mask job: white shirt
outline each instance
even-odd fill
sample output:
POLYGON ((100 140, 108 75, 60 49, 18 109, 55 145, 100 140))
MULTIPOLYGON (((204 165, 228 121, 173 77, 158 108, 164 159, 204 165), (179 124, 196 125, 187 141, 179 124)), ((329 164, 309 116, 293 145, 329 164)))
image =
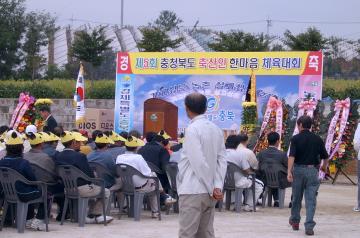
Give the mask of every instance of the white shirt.
MULTIPOLYGON (((125 154, 122 154, 118 156, 116 160, 116 164, 120 164, 120 163, 129 165, 136 169, 144 175, 147 176, 152 176, 152 172, 150 168, 144 159, 140 154, 136 154, 131 152, 125 152, 125 154)), ((147 179, 142 178, 138 176, 134 176, 133 178, 133 182, 135 186, 136 187, 140 187, 144 185, 147 181, 147 179)))
POLYGON ((206 119, 205 115, 200 115, 194 118, 193 118, 185 132, 186 139, 183 145, 183 150, 180 161, 178 163, 179 172, 177 178, 178 194, 202 194, 206 193, 212 195, 214 188, 218 188, 222 189, 226 172, 227 165, 225 159, 226 150, 225 152, 224 138, 222 130, 213 123, 206 119))
MULTIPOLYGON (((241 170, 246 170, 250 168, 250 164, 249 163, 242 153, 237 150, 233 149, 227 149, 226 161, 233 163, 238 166, 241 170)), ((245 175, 241 172, 235 172, 234 176, 235 182, 235 186, 238 187, 243 188, 247 188, 251 186, 251 181, 249 181, 245 175)))
POLYGON ((358 160, 360 160, 360 153, 359 155, 360 147, 360 123, 359 123, 356 129, 354 136, 353 142, 355 151, 358 153, 358 160))
POLYGON ((180 149, 179 151, 174 152, 171 154, 169 162, 171 162, 178 163, 181 158, 182 150, 184 149, 180 149))
POLYGON ((247 148, 242 144, 239 144, 237 151, 241 153, 246 159, 249 163, 252 169, 257 170, 259 165, 257 164, 259 164, 257 159, 256 156, 253 151, 247 148))

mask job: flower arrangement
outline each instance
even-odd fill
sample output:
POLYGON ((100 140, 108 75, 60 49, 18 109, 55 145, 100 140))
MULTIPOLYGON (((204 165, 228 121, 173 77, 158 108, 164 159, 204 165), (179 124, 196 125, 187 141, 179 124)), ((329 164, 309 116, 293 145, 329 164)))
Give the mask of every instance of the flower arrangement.
MULTIPOLYGON (((349 112, 344 131, 341 134, 341 119, 345 110, 341 110, 341 111, 337 120, 336 123, 334 135, 331 145, 330 150, 330 157, 329 172, 333 174, 335 173, 337 169, 341 169, 345 167, 348 161, 354 159, 356 156, 353 146, 352 140, 354 136, 357 122, 357 118, 360 117, 357 110, 358 106, 355 102, 350 102, 349 107, 349 112)), ((336 113, 334 109, 339 101, 332 104, 332 106, 334 112, 330 115, 334 116, 336 113)))
POLYGON ((251 134, 255 130, 257 122, 257 103, 255 102, 243 102, 242 104, 243 108, 241 124, 241 129, 240 129, 242 133, 251 134))
POLYGON ((35 120, 36 112, 36 110, 34 106, 35 98, 32 96, 27 92, 21 92, 19 98, 19 102, 13 114, 13 117, 11 122, 10 125, 20 133, 24 132, 27 126, 33 124, 35 120))
MULTIPOLYGON (((264 121, 261 129, 259 135, 257 143, 253 149, 255 153, 257 153, 267 148, 268 147, 267 134, 274 131, 278 132, 283 140, 287 126, 289 118, 289 111, 286 104, 284 100, 282 101, 275 98, 270 98, 267 107, 264 117, 264 121)), ((281 143, 281 147, 283 148, 286 146, 285 143, 281 143)))

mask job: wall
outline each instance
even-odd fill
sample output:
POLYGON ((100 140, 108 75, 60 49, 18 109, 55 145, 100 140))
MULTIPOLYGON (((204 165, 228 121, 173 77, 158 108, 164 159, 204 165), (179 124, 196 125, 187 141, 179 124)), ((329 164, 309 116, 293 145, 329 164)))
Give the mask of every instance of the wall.
MULTIPOLYGON (((75 109, 73 106, 73 99, 53 99, 54 104, 51 107, 52 113, 56 120, 60 124, 67 130, 75 128, 75 109)), ((0 125, 9 125, 13 112, 17 105, 18 101, 17 99, 7 98, 0 98, 0 125)), ((114 109, 115 105, 115 100, 97 99, 86 99, 85 102, 85 107, 87 108, 110 109, 114 109)))

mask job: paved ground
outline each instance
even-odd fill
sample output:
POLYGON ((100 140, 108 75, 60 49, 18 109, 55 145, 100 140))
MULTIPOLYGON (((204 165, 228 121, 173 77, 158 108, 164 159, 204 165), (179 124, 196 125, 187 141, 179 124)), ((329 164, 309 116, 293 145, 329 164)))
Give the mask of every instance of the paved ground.
MULTIPOLYGON (((0 238, 25 237, 41 238, 45 237, 58 238, 63 237, 74 238, 103 237, 109 238, 113 237, 134 238, 173 238, 177 237, 178 225, 178 218, 176 214, 164 215, 162 221, 158 221, 150 218, 150 213, 144 212, 141 221, 137 222, 125 217, 121 220, 115 220, 105 228, 103 225, 87 225, 83 229, 74 224, 66 223, 63 227, 53 221, 50 225, 50 233, 26 230, 24 234, 17 234, 15 229, 8 228, 3 230, 0 234, 0 238)), ((318 202, 318 209, 316 215, 316 219, 317 225, 315 229, 315 235, 318 237, 360 237, 360 213, 353 212, 352 209, 355 203, 356 187, 348 184, 339 183, 335 185, 325 184, 321 185, 318 202)), ((305 237, 303 225, 302 224, 299 231, 295 233, 287 223, 290 210, 288 209, 265 208, 255 213, 245 213, 237 214, 233 212, 216 212, 215 219, 215 227, 216 237, 222 238, 255 237, 305 237)), ((287 190, 286 203, 289 203, 290 193, 290 189, 287 190)))

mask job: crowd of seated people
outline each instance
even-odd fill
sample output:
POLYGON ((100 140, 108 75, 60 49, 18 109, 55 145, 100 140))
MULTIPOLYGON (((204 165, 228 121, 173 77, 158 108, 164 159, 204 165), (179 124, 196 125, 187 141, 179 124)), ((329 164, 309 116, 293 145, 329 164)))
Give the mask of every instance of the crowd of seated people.
MULTIPOLYGON (((103 131, 95 130, 91 134, 83 130, 64 131, 60 125, 54 129, 54 133, 50 132, 38 132, 35 127, 28 127, 25 134, 21 134, 4 125, 0 129, 0 166, 14 169, 30 181, 37 181, 36 175, 32 170, 31 165, 36 165, 47 171, 52 177, 49 182, 56 185, 49 186, 48 195, 64 193, 64 185, 58 180, 57 165, 71 165, 79 169, 90 178, 96 177, 89 163, 94 161, 107 169, 109 175, 103 178, 105 183, 105 204, 107 204, 111 191, 116 191, 117 200, 124 198, 121 192, 122 182, 117 176, 116 169, 117 164, 128 164, 146 176, 156 176, 160 182, 160 202, 162 206, 169 206, 177 201, 168 194, 171 188, 167 174, 166 167, 168 163, 178 163, 182 158, 183 145, 185 137, 182 132, 178 138, 172 139, 163 129, 159 132, 148 132, 144 139, 138 131, 123 132, 119 134, 113 131, 103 131)), ((263 172, 267 164, 275 164, 280 167, 283 172, 281 186, 286 187, 290 185, 286 183, 287 159, 286 154, 277 149, 279 141, 279 136, 275 131, 268 135, 269 148, 255 156, 254 152, 247 148, 248 137, 244 135, 231 135, 227 137, 225 144, 227 151, 226 160, 235 164, 242 170, 235 175, 235 186, 251 190, 252 182, 249 174, 256 172, 255 191, 255 201, 259 199, 264 191, 265 177, 263 172)), ((38 230, 45 230, 44 215, 44 204, 34 205, 29 206, 26 223, 26 228, 38 230)), ((89 200, 86 223, 105 223, 102 207, 103 200, 99 198, 89 200)), ((40 197, 41 193, 37 187, 23 184, 17 184, 16 188, 19 199, 25 202, 40 197)), ((77 185, 80 196, 91 197, 100 194, 101 188, 97 185, 80 178, 77 185)), ((133 177, 133 182, 136 190, 148 192, 155 190, 154 180, 133 177)), ((60 222, 63 211, 64 196, 57 196, 54 201, 58 208, 55 219, 60 222)), ((153 218, 158 218, 159 214, 156 196, 149 196, 149 202, 153 218)), ((243 210, 252 212, 252 193, 248 192, 244 200, 243 210)), ((275 206, 279 204, 277 191, 273 191, 275 206)), ((8 214, 4 219, 7 226, 13 222, 8 214)), ((106 222, 110 222, 114 219, 107 215, 106 222)), ((71 215, 67 211, 66 220, 71 215)))

